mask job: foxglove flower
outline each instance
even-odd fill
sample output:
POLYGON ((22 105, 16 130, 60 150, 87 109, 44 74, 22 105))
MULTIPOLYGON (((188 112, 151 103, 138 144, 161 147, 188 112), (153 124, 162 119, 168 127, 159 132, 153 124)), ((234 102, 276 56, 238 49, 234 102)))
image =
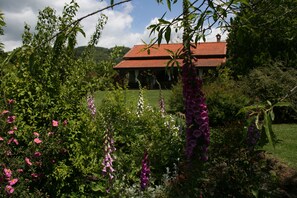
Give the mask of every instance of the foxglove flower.
POLYGON ((139 96, 137 106, 137 111, 136 113, 139 118, 142 114, 144 110, 144 101, 143 94, 143 90, 140 88, 139 96))
POLYGON ((260 138, 260 132, 258 128, 256 126, 255 122, 252 122, 248 128, 247 135, 247 144, 250 150, 253 150, 256 145, 258 142, 260 138))
POLYGON ((149 162, 147 150, 144 154, 144 156, 142 160, 142 165, 140 179, 140 184, 141 190, 145 190, 148 187, 149 183, 149 177, 150 173, 149 162))
MULTIPOLYGON (((106 125, 106 129, 104 137, 104 158, 102 163, 103 167, 102 171, 104 175, 108 175, 109 179, 110 183, 114 177, 114 173, 113 162, 114 160, 113 153, 116 149, 114 146, 114 141, 112 135, 112 130, 111 126, 106 125)), ((107 191, 109 190, 108 188, 107 191)))
POLYGON ((202 80, 199 78, 197 76, 195 67, 193 66, 190 60, 184 60, 184 64, 182 70, 183 74, 182 78, 183 84, 183 95, 185 103, 186 127, 186 155, 188 159, 190 159, 197 155, 195 152, 198 148, 200 152, 198 155, 202 161, 206 161, 208 159, 207 152, 210 140, 210 134, 208 112, 204 95, 201 89, 202 85, 202 80))
POLYGON ((88 96, 87 101, 88 108, 90 111, 92 116, 95 116, 96 114, 96 108, 94 102, 94 97, 92 96, 88 96))
POLYGON ((162 116, 164 116, 165 112, 165 102, 164 97, 161 96, 159 100, 160 111, 162 116))

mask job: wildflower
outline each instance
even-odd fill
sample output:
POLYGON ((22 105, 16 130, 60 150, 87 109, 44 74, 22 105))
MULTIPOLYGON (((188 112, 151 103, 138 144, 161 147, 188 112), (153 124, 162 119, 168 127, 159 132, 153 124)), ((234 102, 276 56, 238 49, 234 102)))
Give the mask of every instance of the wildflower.
POLYGON ((96 108, 94 102, 94 97, 92 96, 88 96, 87 98, 88 108, 90 111, 92 116, 95 116, 96 112, 96 108))
POLYGON ((13 141, 16 145, 20 145, 19 144, 18 140, 14 138, 13 141))
POLYGON ((136 113, 138 117, 141 116, 144 110, 144 101, 143 94, 143 90, 140 88, 139 96, 137 106, 137 111, 136 113))
POLYGON ((18 140, 12 137, 12 138, 9 139, 7 143, 7 144, 11 144, 11 142, 14 142, 17 146, 19 144, 18 140))
POLYGON ((7 123, 13 123, 15 121, 16 117, 17 116, 8 116, 7 121, 7 123))
POLYGON ((15 185, 18 181, 18 179, 16 178, 14 179, 13 179, 9 181, 8 182, 10 186, 11 186, 15 185))
POLYGON ((3 137, 0 136, 0 141, 4 141, 3 137))
POLYGON ((9 169, 4 168, 4 174, 6 178, 10 178, 12 175, 12 171, 9 169))
POLYGON ((67 119, 66 118, 63 122, 63 124, 65 127, 68 123, 67 119))
POLYGON ((3 115, 9 113, 9 111, 8 110, 4 110, 0 113, 3 115))
POLYGON ((7 141, 7 144, 11 144, 11 142, 12 142, 14 138, 13 137, 11 138, 7 141))
POLYGON ((40 157, 41 156, 41 152, 35 152, 34 155, 36 157, 40 157))
POLYGON ((33 132, 34 136, 39 137, 41 135, 37 132, 33 132))
POLYGON ((11 104, 12 104, 16 101, 12 99, 8 99, 8 103, 11 104))
POLYGON ((144 154, 144 156, 142 160, 142 165, 140 178, 140 182, 141 190, 145 190, 148 187, 149 183, 149 178, 150 172, 148 156, 147 150, 144 154))
POLYGON ((19 173, 22 173, 23 171, 23 169, 17 169, 18 174, 19 173))
POLYGON ((29 158, 26 157, 25 160, 26 164, 30 166, 32 166, 32 163, 29 158))
POLYGON ((201 79, 197 77, 195 69, 191 62, 185 60, 183 68, 183 94, 185 103, 186 127, 187 127, 186 132, 186 155, 188 159, 194 158, 196 147, 200 150, 199 156, 201 161, 207 161, 207 152, 210 139, 209 121, 208 114, 207 106, 205 100, 203 92, 201 91, 202 81, 201 79))
POLYGON ((54 120, 52 120, 52 126, 54 127, 58 127, 59 124, 58 121, 54 120))
POLYGON ((48 132, 48 136, 54 135, 54 132, 48 132))
POLYGON ((9 132, 8 130, 8 134, 13 135, 14 134, 14 130, 10 130, 9 132))
POLYGON ((255 122, 252 122, 248 128, 247 135, 247 139, 246 139, 248 147, 252 150, 254 149, 254 148, 257 144, 260 138, 260 132, 258 128, 256 126, 255 122))
POLYGON ((105 152, 104 158, 102 163, 103 167, 102 171, 104 175, 108 175, 109 176, 109 180, 112 180, 114 177, 113 172, 115 171, 113 167, 113 163, 114 159, 112 156, 112 153, 116 150, 114 146, 114 141, 112 137, 112 130, 111 126, 107 126, 106 129, 104 137, 105 138, 104 143, 104 154, 105 152))
POLYGON ((14 188, 12 186, 8 185, 5 187, 5 191, 9 194, 12 194, 14 192, 14 188))
POLYGON ((42 140, 38 139, 40 138, 35 138, 34 141, 37 145, 38 144, 42 143, 42 140))
POLYGON ((161 97, 159 101, 160 109, 162 117, 163 115, 164 117, 165 111, 165 102, 164 97, 161 97))
POLYGON ((33 178, 38 178, 39 175, 36 173, 32 173, 31 176, 33 178))

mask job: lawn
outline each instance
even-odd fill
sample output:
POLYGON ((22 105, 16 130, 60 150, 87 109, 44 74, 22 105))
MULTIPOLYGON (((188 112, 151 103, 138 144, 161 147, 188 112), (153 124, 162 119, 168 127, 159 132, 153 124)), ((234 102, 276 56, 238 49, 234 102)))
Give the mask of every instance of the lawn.
POLYGON ((291 167, 297 170, 297 124, 276 124, 278 125, 273 125, 273 129, 277 137, 280 141, 276 146, 275 149, 270 145, 265 146, 264 149, 283 162, 287 164, 291 167))
MULTIPOLYGON (((159 108, 159 102, 160 90, 144 90, 144 100, 146 104, 151 106, 154 108, 159 108)), ((127 104, 131 105, 135 104, 135 108, 137 105, 139 94, 139 90, 124 90, 123 92, 125 96, 127 104)), ((97 91, 95 95, 95 101, 96 105, 100 105, 102 100, 106 95, 107 91, 97 91)), ((171 90, 162 90, 162 94, 165 100, 165 108, 168 109, 169 107, 168 102, 171 92, 171 90)))

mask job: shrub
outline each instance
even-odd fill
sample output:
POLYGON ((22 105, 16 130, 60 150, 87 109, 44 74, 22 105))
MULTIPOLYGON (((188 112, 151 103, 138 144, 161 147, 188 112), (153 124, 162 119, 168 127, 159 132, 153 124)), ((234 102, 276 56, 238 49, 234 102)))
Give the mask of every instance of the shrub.
POLYGON ((288 94, 290 95, 285 100, 292 103, 292 107, 281 107, 275 108, 276 122, 292 122, 296 121, 297 117, 297 96, 296 91, 290 94, 290 92, 297 84, 297 74, 296 69, 290 68, 283 69, 281 63, 274 63, 270 66, 263 67, 252 70, 250 74, 244 78, 244 89, 246 93, 254 102, 265 102, 268 100, 273 104, 280 100, 288 94))
POLYGON ((183 93, 182 88, 183 88, 181 80, 179 80, 176 84, 172 86, 170 98, 169 96, 169 101, 170 112, 184 112, 185 109, 184 108, 183 93))
POLYGON ((233 80, 230 76, 230 71, 227 69, 220 69, 218 72, 218 76, 213 81, 209 81, 203 88, 206 96, 209 112, 210 124, 211 126, 226 125, 230 122, 243 119, 245 115, 238 114, 240 109, 245 106, 249 103, 249 98, 245 95, 240 82, 233 80))

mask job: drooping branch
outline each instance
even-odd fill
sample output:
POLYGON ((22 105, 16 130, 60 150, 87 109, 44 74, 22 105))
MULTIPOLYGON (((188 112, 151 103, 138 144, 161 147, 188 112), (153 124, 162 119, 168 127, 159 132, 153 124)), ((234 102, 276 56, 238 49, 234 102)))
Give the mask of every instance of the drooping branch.
POLYGON ((116 3, 114 3, 106 7, 95 11, 80 18, 67 25, 67 26, 60 31, 55 34, 51 37, 46 40, 36 47, 41 46, 57 37, 58 36, 69 29, 71 27, 76 27, 79 23, 80 22, 85 19, 89 17, 97 14, 104 11, 112 8, 119 5, 132 1, 133 0, 126 0, 116 3))

